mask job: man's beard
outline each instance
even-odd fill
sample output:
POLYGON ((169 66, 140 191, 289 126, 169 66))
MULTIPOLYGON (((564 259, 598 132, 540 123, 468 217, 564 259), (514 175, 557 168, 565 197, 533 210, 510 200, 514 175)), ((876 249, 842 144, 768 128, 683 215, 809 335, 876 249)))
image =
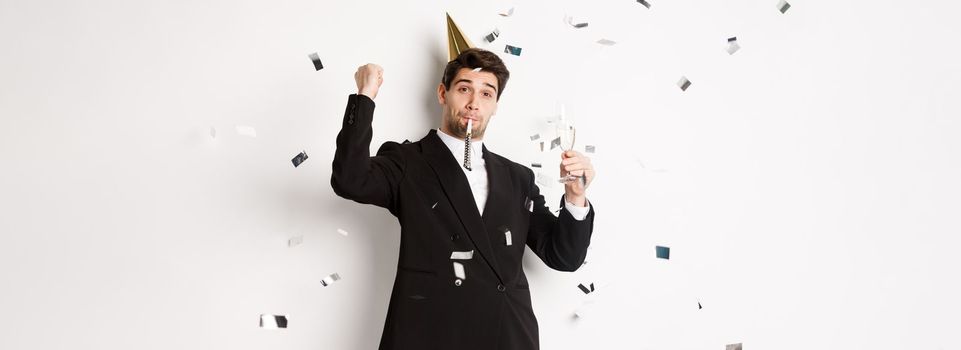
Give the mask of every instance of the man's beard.
MULTIPOLYGON (((467 135, 467 123, 461 124, 462 117, 458 115, 456 113, 454 117, 448 119, 448 129, 455 134, 454 136, 458 138, 466 139, 467 135)), ((475 139, 483 137, 484 132, 484 128, 480 127, 479 121, 475 121, 474 124, 476 131, 472 133, 471 137, 475 139)))

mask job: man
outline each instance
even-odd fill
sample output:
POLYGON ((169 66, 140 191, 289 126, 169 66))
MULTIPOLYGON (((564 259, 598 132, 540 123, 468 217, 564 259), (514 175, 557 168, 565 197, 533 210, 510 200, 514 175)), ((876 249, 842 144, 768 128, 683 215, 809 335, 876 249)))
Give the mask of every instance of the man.
POLYGON ((538 350, 538 328, 522 263, 525 244, 548 266, 559 271, 576 271, 583 263, 592 232, 594 213, 584 194, 595 175, 589 158, 575 151, 564 152, 559 172, 564 175, 569 172, 582 178, 567 184, 559 217, 549 212, 531 170, 489 151, 482 140, 510 74, 498 56, 485 50, 467 49, 450 62, 436 91, 442 112, 440 131, 432 129, 420 142, 385 142, 371 158, 369 148, 372 136, 373 101, 383 81, 383 70, 373 63, 362 66, 354 73, 359 93, 350 95, 334 157, 331 184, 337 195, 359 202, 387 208, 401 223, 400 252, 396 277, 380 344, 380 350, 467 349, 538 350), (472 124, 469 143, 467 125, 472 124))

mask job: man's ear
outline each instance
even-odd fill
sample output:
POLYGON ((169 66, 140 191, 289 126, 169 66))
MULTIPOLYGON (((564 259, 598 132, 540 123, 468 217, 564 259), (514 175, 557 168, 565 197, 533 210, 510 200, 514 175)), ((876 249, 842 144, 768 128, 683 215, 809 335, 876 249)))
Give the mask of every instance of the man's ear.
POLYGON ((437 90, 438 103, 441 105, 445 105, 446 103, 446 89, 443 83, 439 83, 437 90))

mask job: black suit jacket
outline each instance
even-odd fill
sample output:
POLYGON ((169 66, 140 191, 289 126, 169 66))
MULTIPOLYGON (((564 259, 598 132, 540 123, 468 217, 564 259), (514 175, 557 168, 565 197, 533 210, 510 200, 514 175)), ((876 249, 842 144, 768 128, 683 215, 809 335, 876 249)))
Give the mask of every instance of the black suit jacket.
POLYGON ((433 130, 418 142, 385 142, 374 157, 370 156, 374 102, 364 95, 350 95, 333 162, 331 185, 337 195, 360 203, 373 204, 387 209, 400 221, 401 233, 398 267, 380 344, 382 350, 538 349, 538 324, 532 308, 528 283, 522 265, 525 243, 549 268, 573 272, 583 264, 592 232, 594 212, 592 207, 584 221, 577 221, 563 208, 557 218, 546 206, 531 170, 482 148, 489 179, 489 192, 483 216, 479 214, 467 179, 448 148, 433 130), (451 258, 452 251, 472 251, 472 260, 456 260, 465 266, 466 278, 457 285, 451 258), (505 230, 511 231, 513 245, 506 245, 505 230))

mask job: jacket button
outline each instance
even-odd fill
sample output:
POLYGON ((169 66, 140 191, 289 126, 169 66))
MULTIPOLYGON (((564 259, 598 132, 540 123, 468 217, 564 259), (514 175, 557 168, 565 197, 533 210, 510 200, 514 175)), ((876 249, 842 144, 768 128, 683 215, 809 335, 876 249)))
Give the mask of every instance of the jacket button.
POLYGON ((462 280, 460 279, 456 279, 454 283, 456 287, 457 286, 461 286, 462 284, 462 280))
POLYGON ((351 125, 354 123, 354 119, 352 114, 351 116, 348 120, 348 124, 352 124, 351 125))
POLYGON ((504 292, 506 289, 506 287, 502 284, 498 284, 497 289, 500 292, 504 292))

